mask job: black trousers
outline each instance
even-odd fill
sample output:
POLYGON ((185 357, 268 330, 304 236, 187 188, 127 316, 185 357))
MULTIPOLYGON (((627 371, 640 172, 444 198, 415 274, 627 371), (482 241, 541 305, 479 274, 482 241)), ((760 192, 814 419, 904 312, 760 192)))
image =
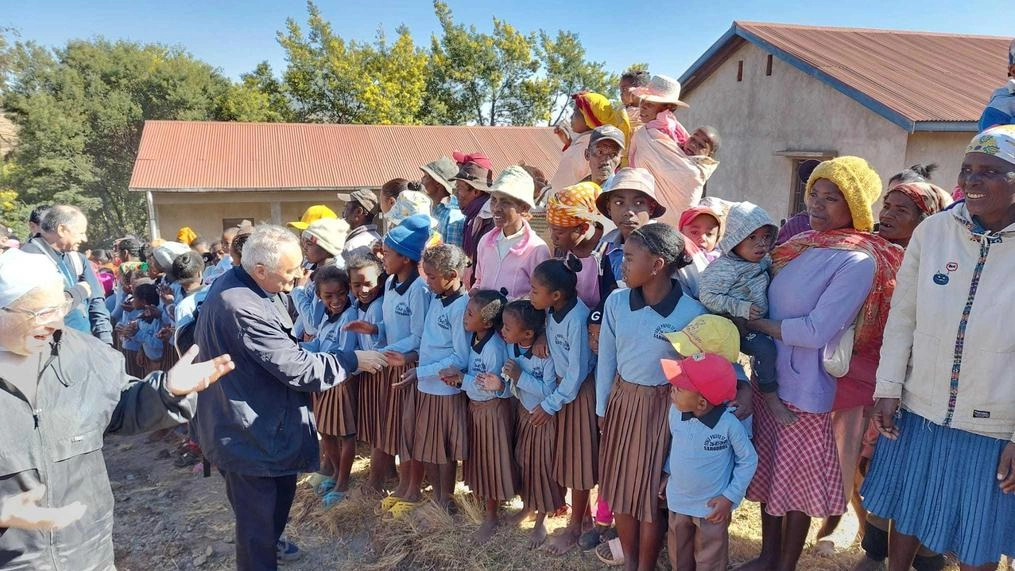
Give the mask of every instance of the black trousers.
POLYGON ((238 571, 274 571, 278 569, 276 543, 284 531, 295 494, 297 475, 274 477, 256 477, 231 472, 221 471, 226 483, 227 495, 236 519, 235 531, 236 563, 238 571))

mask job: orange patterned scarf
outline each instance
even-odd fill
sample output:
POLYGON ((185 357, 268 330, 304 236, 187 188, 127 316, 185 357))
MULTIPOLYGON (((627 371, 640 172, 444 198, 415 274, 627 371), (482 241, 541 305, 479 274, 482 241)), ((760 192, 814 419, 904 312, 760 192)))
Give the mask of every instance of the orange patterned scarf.
POLYGON ((883 333, 896 283, 896 276, 904 255, 904 249, 874 234, 848 229, 841 229, 826 232, 808 231, 797 235, 772 251, 773 274, 778 272, 799 255, 811 248, 823 248, 863 252, 871 256, 876 265, 873 285, 860 311, 857 319, 854 352, 860 354, 879 354, 883 333))

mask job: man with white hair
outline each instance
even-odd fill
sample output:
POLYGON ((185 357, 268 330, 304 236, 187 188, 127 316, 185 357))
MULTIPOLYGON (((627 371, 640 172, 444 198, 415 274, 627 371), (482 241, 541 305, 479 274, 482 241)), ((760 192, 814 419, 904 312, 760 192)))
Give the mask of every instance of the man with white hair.
POLYGON ((226 481, 227 494, 235 514, 237 567, 241 570, 276 570, 278 559, 289 560, 298 555, 298 547, 281 538, 295 493, 297 473, 316 471, 319 462, 318 441, 312 413, 310 393, 326 390, 346 381, 357 370, 375 371, 385 364, 382 355, 376 352, 311 353, 302 349, 292 335, 293 321, 279 295, 290 292, 301 274, 303 257, 298 238, 284 227, 265 225, 256 227, 243 246, 241 264, 222 275, 212 284, 197 321, 195 338, 203 356, 228 352, 236 364, 236 371, 201 395, 194 425, 196 437, 207 459, 219 469, 226 481))
POLYGON ((112 328, 108 309, 105 303, 104 290, 87 259, 78 250, 79 246, 87 240, 87 219, 79 208, 68 205, 55 205, 45 212, 40 222, 40 234, 22 246, 24 252, 46 255, 65 279, 64 292, 74 301, 63 322, 66 326, 92 335, 108 345, 113 345, 112 328))

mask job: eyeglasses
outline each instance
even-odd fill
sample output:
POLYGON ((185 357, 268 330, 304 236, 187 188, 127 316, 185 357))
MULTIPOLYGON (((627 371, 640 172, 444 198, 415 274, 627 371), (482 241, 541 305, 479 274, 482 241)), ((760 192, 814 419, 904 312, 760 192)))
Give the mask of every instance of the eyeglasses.
POLYGON ((38 325, 42 325, 61 320, 65 317, 73 305, 73 301, 69 300, 60 305, 44 308, 37 311, 23 309, 1 308, 4 312, 24 315, 28 316, 38 325))

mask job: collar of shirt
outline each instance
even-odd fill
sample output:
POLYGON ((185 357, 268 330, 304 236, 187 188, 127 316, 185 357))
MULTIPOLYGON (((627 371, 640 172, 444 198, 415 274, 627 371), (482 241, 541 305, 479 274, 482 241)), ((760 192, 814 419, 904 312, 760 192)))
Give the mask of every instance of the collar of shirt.
MULTIPOLYGON (((672 288, 670 292, 659 302, 649 307, 662 316, 668 316, 676 306, 682 294, 680 284, 675 280, 671 280, 672 288)), ((641 287, 631 289, 630 294, 630 307, 631 311, 639 311, 647 306, 642 289, 641 287)))
POLYGON ((384 291, 382 287, 378 294, 374 299, 369 302, 365 304, 362 303, 357 299, 354 305, 357 310, 364 311, 368 310, 371 305, 379 300, 383 300, 384 291))
POLYGON ((463 295, 464 295, 464 290, 459 290, 441 296, 438 296, 438 298, 441 302, 443 307, 447 307, 463 295))
POLYGON ((569 302, 558 312, 551 308, 550 307, 549 313, 558 324, 562 322, 570 311, 577 305, 578 298, 576 297, 569 302))
POLYGON ((471 341, 471 346, 474 352, 481 353, 486 345, 496 332, 492 327, 481 338, 477 337, 477 333, 473 333, 471 341))
POLYGON ((533 346, 523 347, 517 344, 513 346, 513 353, 516 358, 522 357, 530 359, 533 357, 533 346))
POLYGON ((389 290, 393 290, 400 295, 405 295, 415 280, 419 278, 418 268, 413 267, 409 276, 405 281, 399 283, 396 275, 389 286, 389 290))
POLYGON ((681 417, 681 421, 688 421, 696 418, 710 429, 714 429, 727 409, 726 403, 714 407, 711 411, 700 417, 696 417, 692 412, 682 412, 681 417))
POLYGON ((348 306, 340 312, 335 314, 326 311, 326 323, 334 323, 340 319, 344 313, 348 310, 350 306, 348 306))

